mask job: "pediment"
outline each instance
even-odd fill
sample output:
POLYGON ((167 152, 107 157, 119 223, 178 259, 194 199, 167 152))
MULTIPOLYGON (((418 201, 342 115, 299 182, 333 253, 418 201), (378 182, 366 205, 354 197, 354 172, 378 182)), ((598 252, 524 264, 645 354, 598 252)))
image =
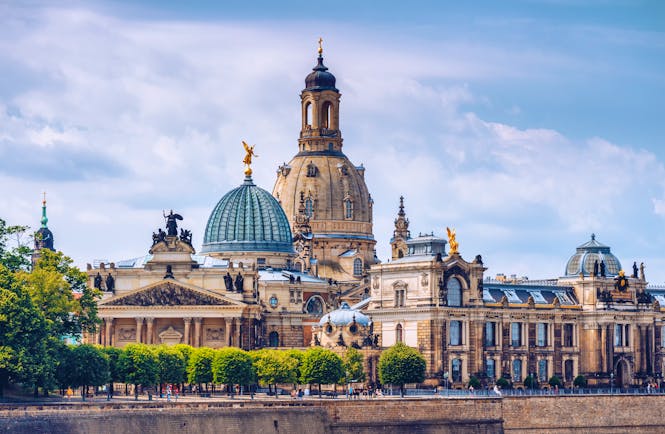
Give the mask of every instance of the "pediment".
POLYGON ((183 285, 174 281, 166 280, 113 298, 103 302, 99 305, 108 306, 141 306, 145 307, 156 306, 244 306, 244 304, 215 293, 205 290, 183 285))

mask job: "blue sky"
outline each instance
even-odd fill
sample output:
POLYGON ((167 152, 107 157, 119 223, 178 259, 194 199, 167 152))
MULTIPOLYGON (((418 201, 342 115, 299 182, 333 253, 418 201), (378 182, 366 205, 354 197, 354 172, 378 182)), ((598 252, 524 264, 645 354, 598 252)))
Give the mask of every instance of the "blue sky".
POLYGON ((610 245, 627 270, 634 261, 645 262, 647 278, 653 283, 665 283, 665 2, 617 1, 534 0, 506 2, 402 2, 313 4, 309 2, 0 2, 0 71, 0 215, 11 223, 38 226, 41 191, 48 191, 50 224, 58 247, 82 265, 97 259, 116 260, 143 255, 149 247, 151 232, 164 223, 160 212, 173 208, 184 215, 198 247, 207 217, 221 195, 242 181, 242 139, 258 146, 255 180, 270 192, 278 165, 295 155, 299 125, 299 93, 316 56, 316 39, 324 37, 325 63, 337 77, 342 96, 341 121, 345 152, 355 164, 365 164, 367 184, 375 200, 375 235, 380 259, 385 260, 399 197, 403 193, 413 234, 432 231, 443 236, 446 226, 456 227, 461 253, 468 258, 482 254, 490 276, 501 273, 541 278, 560 276, 570 254, 594 232, 600 242, 610 245))

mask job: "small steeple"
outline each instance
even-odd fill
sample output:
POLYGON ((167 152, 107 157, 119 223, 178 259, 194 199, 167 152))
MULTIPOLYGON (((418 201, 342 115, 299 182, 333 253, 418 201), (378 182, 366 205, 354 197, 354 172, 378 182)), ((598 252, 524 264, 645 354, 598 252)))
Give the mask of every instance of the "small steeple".
POLYGON ((47 228, 48 218, 46 212, 46 192, 43 192, 42 210, 41 227, 43 228, 47 228))
POLYGON ((404 197, 400 195, 400 202, 398 216, 394 221, 395 227, 392 240, 391 238, 392 254, 393 260, 406 256, 407 250, 406 241, 410 239, 410 232, 408 229, 409 225, 409 221, 406 217, 404 209, 404 197))
POLYGON ((47 249, 55 251, 54 246, 53 234, 47 225, 48 219, 46 209, 46 192, 43 193, 42 208, 41 227, 34 235, 34 249, 32 255, 32 263, 34 267, 38 260, 42 249, 47 249))

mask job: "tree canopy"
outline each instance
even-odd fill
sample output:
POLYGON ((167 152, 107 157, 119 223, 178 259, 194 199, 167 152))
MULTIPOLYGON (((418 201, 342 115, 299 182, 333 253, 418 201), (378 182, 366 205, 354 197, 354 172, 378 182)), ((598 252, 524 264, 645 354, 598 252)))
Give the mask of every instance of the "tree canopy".
POLYGON ((254 383, 256 378, 255 371, 252 362, 252 357, 245 351, 241 349, 232 347, 227 347, 217 351, 212 364, 213 378, 215 383, 220 384, 235 385, 233 384, 246 385, 254 383))
POLYGON ((336 354, 330 350, 318 347, 307 349, 303 356, 301 367, 301 381, 304 383, 314 383, 319 385, 319 393, 320 395, 321 384, 337 384, 344 376, 343 360, 336 354))
POLYGON ((419 383, 424 381, 426 363, 424 358, 417 350, 407 346, 402 343, 398 343, 384 351, 380 357, 378 366, 380 379, 383 384, 388 384, 399 385, 402 396, 404 392, 404 384, 409 383, 419 383))

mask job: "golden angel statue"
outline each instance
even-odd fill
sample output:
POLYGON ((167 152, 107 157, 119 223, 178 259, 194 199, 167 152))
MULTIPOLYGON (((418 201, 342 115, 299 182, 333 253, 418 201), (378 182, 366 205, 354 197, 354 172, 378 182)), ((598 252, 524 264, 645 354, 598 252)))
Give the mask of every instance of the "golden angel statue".
POLYGON ((456 240, 456 236, 455 229, 451 229, 447 227, 447 232, 449 241, 450 249, 449 253, 450 255, 459 253, 458 252, 458 248, 459 246, 457 241, 456 240))
POLYGON ((250 167, 252 163, 252 157, 258 157, 258 155, 254 153, 254 146, 250 146, 244 141, 242 141, 243 146, 246 152, 246 154, 243 160, 243 162, 246 166, 245 170, 245 174, 249 176, 252 172, 251 167, 250 167))

